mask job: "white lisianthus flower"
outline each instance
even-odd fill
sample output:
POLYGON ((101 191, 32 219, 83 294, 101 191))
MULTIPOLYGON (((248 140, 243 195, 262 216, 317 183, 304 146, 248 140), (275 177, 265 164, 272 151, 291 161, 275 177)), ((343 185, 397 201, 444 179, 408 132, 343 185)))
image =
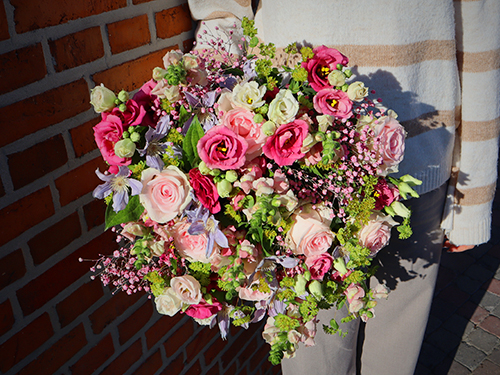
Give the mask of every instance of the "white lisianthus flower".
POLYGON ((329 84, 335 87, 342 86, 345 84, 346 77, 344 73, 338 70, 334 70, 330 72, 328 76, 328 80, 329 84))
POLYGON ((135 152, 136 148, 136 146, 134 142, 133 142, 128 138, 127 138, 117 142, 114 147, 114 149, 115 155, 121 158, 129 158, 133 156, 135 152))
POLYGON ((295 98, 290 90, 282 88, 270 104, 269 106, 268 115, 269 119, 275 123, 280 125, 289 123, 294 120, 299 108, 299 103, 295 98))
POLYGON ((99 113, 112 110, 115 106, 115 101, 117 98, 113 91, 107 88, 102 84, 99 86, 94 87, 91 91, 91 99, 90 103, 93 105, 95 112, 99 113))
POLYGON ((262 99, 266 91, 266 86, 259 86, 257 82, 251 81, 253 82, 247 82, 242 85, 236 85, 233 90, 232 95, 232 102, 237 106, 252 110, 261 106, 266 102, 262 99))
POLYGON ((180 311, 182 305, 182 301, 170 287, 166 287, 163 293, 155 298, 155 302, 157 310, 160 314, 171 316, 173 316, 180 311))
POLYGON ((359 102, 363 100, 363 98, 367 96, 368 94, 368 88, 364 86, 364 83, 360 81, 357 81, 350 84, 347 90, 347 94, 350 100, 359 102))

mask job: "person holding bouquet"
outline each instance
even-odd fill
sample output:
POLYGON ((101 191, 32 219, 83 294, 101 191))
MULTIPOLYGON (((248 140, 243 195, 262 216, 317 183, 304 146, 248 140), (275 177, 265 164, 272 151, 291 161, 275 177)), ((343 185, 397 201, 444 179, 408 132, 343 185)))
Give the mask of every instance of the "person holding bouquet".
MULTIPOLYGON (((432 0, 407 1, 385 0, 376 2, 335 0, 308 2, 296 0, 261 0, 254 10, 251 0, 222 0, 216 1, 188 0, 193 20, 201 21, 197 31, 197 49, 208 47, 202 35, 215 30, 230 30, 245 17, 255 20, 259 39, 276 44, 277 54, 293 41, 313 48, 332 47, 349 57, 349 63, 356 78, 372 89, 395 111, 406 132, 406 147, 404 159, 399 166, 398 175, 410 174, 423 182, 417 190, 421 197, 408 202, 412 215, 413 236, 404 241, 392 239, 391 244, 380 251, 375 259, 381 266, 371 281, 372 287, 378 283, 386 285, 391 291, 387 300, 380 301, 376 309, 376 317, 361 329, 359 319, 346 323, 347 336, 328 335, 317 329, 316 346, 298 349, 295 358, 283 360, 283 374, 301 374, 311 371, 320 374, 413 374, 416 365, 430 309, 444 239, 449 252, 463 251, 490 240, 491 208, 495 190, 500 125, 500 3, 495 0, 461 1, 445 0, 437 2, 432 0)), ((391 236, 381 223, 375 222, 358 235, 368 248, 391 236)), ((236 30, 231 34, 233 41, 233 53, 239 53, 238 45, 242 35, 236 30)), ((390 144, 387 157, 398 157, 398 144, 390 144)), ((327 322, 335 312, 323 310, 318 317, 327 322)), ((390 192, 381 188, 383 197, 390 199, 390 192)), ((354 289, 347 299, 356 299, 356 293, 354 289)), ((324 56, 323 67, 327 67, 328 56, 324 56)), ((328 72, 317 71, 319 79, 328 72)))

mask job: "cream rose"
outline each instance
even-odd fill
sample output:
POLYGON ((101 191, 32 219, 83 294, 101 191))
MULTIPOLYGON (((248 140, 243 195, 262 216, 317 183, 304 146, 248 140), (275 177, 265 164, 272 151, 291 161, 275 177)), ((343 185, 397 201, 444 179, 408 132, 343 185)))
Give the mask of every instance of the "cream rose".
POLYGON ((266 86, 259 86, 257 82, 253 81, 251 82, 247 82, 242 85, 237 85, 233 88, 232 99, 233 103, 237 106, 245 108, 251 110, 261 106, 266 102, 262 99, 266 91, 266 86))
POLYGON ((171 316, 173 316, 180 311, 182 303, 181 299, 177 296, 173 289, 169 287, 164 289, 163 293, 155 298, 155 302, 157 310, 160 314, 171 316))
POLYGON ((335 235, 329 228, 331 220, 325 216, 327 210, 314 210, 311 205, 307 205, 300 208, 292 217, 294 223, 287 235, 287 239, 290 247, 294 254, 298 255, 303 254, 308 257, 320 255, 326 252, 332 246, 335 235))
POLYGON ((366 225, 359 231, 357 236, 361 245, 370 249, 372 256, 375 256, 377 252, 387 245, 388 245, 391 235, 391 228, 398 223, 389 216, 378 213, 373 213, 370 217, 370 219, 366 225))
POLYGON ((155 95, 162 99, 166 99, 171 103, 176 101, 180 99, 181 97, 178 86, 169 86, 167 80, 164 79, 159 81, 155 87, 151 92, 152 95, 155 95))
POLYGON ((368 94, 368 88, 364 86, 364 82, 357 81, 350 84, 347 91, 347 94, 350 100, 359 102, 363 100, 363 98, 367 96, 368 94))
POLYGON ((328 76, 328 80, 329 84, 335 87, 342 86, 345 84, 346 77, 344 73, 338 70, 334 70, 330 72, 328 76))
POLYGON ((99 86, 92 88, 90 98, 91 98, 90 103, 93 105, 95 112, 99 113, 112 110, 115 106, 116 94, 115 96, 114 92, 107 88, 102 84, 99 86))
POLYGON ((186 304, 191 305, 200 303, 202 298, 201 287, 200 283, 193 277, 189 275, 183 275, 185 276, 176 277, 172 278, 170 283, 172 289, 182 302, 186 304))
POLYGON ((175 166, 169 166, 161 172, 153 168, 149 168, 143 171, 141 179, 143 185, 143 189, 139 196, 142 204, 145 208, 150 218, 159 223, 165 223, 173 219, 180 214, 192 199, 190 195, 191 188, 188 180, 186 176, 180 169, 175 166))
POLYGON ((290 90, 286 89, 282 89, 271 102, 269 106, 268 115, 269 119, 277 124, 286 124, 294 120, 299 108, 299 103, 295 98, 290 90))

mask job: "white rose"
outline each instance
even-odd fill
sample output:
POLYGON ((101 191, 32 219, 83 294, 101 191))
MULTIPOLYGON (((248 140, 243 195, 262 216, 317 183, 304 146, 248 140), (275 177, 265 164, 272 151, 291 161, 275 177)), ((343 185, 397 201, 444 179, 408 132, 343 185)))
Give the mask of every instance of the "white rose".
POLYGON ((368 88, 364 86, 364 82, 357 81, 350 84, 347 90, 347 94, 350 100, 355 101, 362 101, 364 97, 368 96, 368 88))
POLYGON ((235 105, 251 110, 261 106, 266 102, 262 99, 266 91, 266 86, 259 86, 257 82, 251 81, 253 82, 247 82, 242 85, 236 85, 233 90, 232 96, 232 100, 235 105))
POLYGON ((269 119, 277 124, 286 124, 294 120, 299 108, 299 103, 295 98, 290 90, 286 89, 282 89, 276 96, 270 104, 269 106, 268 115, 269 119))
POLYGON ((170 51, 166 53, 167 54, 163 57, 163 61, 165 69, 166 69, 171 65, 175 65, 179 63, 182 60, 183 54, 181 51, 170 51))
POLYGON ((333 117, 329 115, 319 115, 321 116, 317 116, 316 118, 318 122, 318 130, 322 132, 326 132, 328 128, 332 125, 333 121, 333 117))
POLYGON ((167 73, 168 72, 164 69, 160 67, 155 67, 153 70, 153 72, 152 77, 154 81, 160 81, 164 79, 167 73))
POLYGON ((194 304, 198 304, 202 299, 201 286, 199 282, 193 277, 189 275, 184 275, 186 276, 175 277, 171 279, 171 286, 176 295, 179 297, 182 302, 190 305, 194 304))
POLYGON ((328 80, 329 84, 335 87, 338 86, 342 86, 345 84, 345 80, 346 78, 344 73, 338 70, 334 70, 330 72, 328 76, 328 80))
POLYGON ((173 316, 180 311, 182 303, 180 299, 175 293, 172 288, 166 287, 163 293, 155 298, 155 302, 157 310, 160 314, 166 315, 173 316))
POLYGON ((95 112, 99 113, 111 110, 115 107, 116 96, 113 91, 107 88, 102 84, 100 86, 96 86, 95 88, 91 90, 91 99, 90 103, 93 105, 95 112))

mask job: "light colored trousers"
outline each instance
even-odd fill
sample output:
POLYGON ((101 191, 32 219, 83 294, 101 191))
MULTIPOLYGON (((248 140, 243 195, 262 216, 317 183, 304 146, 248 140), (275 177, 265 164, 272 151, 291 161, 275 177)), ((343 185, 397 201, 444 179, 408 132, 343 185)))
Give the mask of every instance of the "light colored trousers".
POLYGON ((333 316, 338 322, 346 314, 346 310, 321 310, 316 339, 316 347, 299 347, 295 358, 282 360, 283 375, 307 374, 328 375, 410 375, 414 373, 427 322, 437 276, 443 240, 443 232, 440 228, 441 219, 446 193, 446 184, 439 188, 423 195, 418 199, 413 199, 406 202, 412 209, 411 225, 414 233, 409 239, 402 241, 397 238, 398 232, 394 229, 390 245, 380 251, 376 259, 381 265, 375 277, 370 281, 372 287, 381 282, 391 289, 388 300, 379 300, 375 310, 376 316, 364 325, 358 319, 346 324, 340 324, 341 329, 350 332, 343 339, 336 335, 328 335, 323 332, 322 323, 328 323, 333 316))

